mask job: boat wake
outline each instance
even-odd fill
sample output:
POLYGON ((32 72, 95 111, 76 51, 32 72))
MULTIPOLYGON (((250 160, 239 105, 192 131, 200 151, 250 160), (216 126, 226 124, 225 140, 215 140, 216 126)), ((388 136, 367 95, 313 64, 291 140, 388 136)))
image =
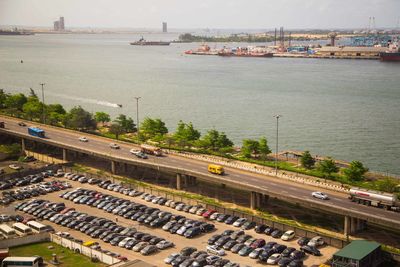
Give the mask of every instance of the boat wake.
POLYGON ((61 94, 51 93, 50 92, 46 94, 66 99, 78 101, 83 103, 87 103, 100 105, 105 106, 118 108, 122 107, 122 105, 105 101, 98 100, 94 99, 84 98, 72 96, 65 95, 61 94))

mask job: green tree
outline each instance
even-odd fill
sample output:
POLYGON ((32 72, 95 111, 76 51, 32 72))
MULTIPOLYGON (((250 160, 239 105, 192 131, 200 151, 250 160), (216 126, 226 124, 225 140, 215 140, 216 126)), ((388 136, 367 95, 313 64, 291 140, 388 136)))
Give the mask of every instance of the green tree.
POLYGON ((242 155, 246 158, 252 158, 250 157, 254 154, 259 154, 259 149, 260 145, 258 141, 257 140, 249 139, 244 139, 242 142, 242 146, 241 151, 242 155))
POLYGON ((259 141, 259 152, 262 159, 265 160, 270 152, 271 154, 271 149, 269 148, 267 139, 265 137, 261 137, 259 141))
POLYGON ((153 138, 157 136, 159 136, 157 137, 163 136, 168 133, 168 130, 164 122, 160 119, 152 119, 147 117, 144 120, 141 124, 140 129, 140 133, 145 140, 153 138))
POLYGON ((351 181, 359 181, 363 180, 364 176, 363 178, 364 174, 368 171, 368 168, 364 167, 362 163, 359 161, 353 161, 349 164, 351 165, 343 171, 344 175, 351 181))
POLYGON ((106 122, 110 122, 111 118, 110 120, 110 115, 104 112, 96 112, 94 116, 94 117, 96 121, 96 122, 101 123, 102 123, 103 127, 106 122))
POLYGON ((30 88, 30 93, 28 97, 28 99, 31 98, 37 99, 38 101, 38 97, 35 91, 33 90, 35 89, 30 88))
POLYGON ((65 118, 65 126, 69 128, 81 130, 92 130, 96 129, 96 122, 93 117, 91 113, 85 110, 80 106, 79 106, 72 108, 65 118))
POLYGON ((26 117, 30 120, 40 120, 43 114, 43 103, 39 101, 35 98, 31 97, 29 97, 27 102, 24 104, 22 109, 25 114, 26 117))
POLYGON ((204 137, 200 140, 199 145, 202 147, 206 149, 210 149, 214 151, 219 151, 223 149, 229 149, 233 147, 233 142, 228 138, 224 132, 219 133, 217 130, 213 129, 214 130, 209 130, 204 137))
POLYGON ((27 102, 27 98, 24 94, 20 93, 17 94, 11 95, 10 95, 6 98, 4 102, 5 106, 10 114, 13 115, 15 115, 23 111, 22 109, 24 104, 27 102))
POLYGON ((121 114, 113 121, 116 123, 120 125, 125 133, 129 133, 137 131, 136 130, 136 126, 134 123, 133 119, 123 114, 121 114))
POLYGON ((339 169, 332 158, 329 157, 323 160, 324 161, 319 162, 317 169, 324 174, 325 177, 327 177, 331 176, 332 173, 335 173, 339 171, 339 169))
POLYGON ((47 105, 46 108, 47 113, 51 113, 54 112, 60 114, 66 114, 66 112, 64 108, 61 104, 49 104, 51 105, 47 105))
POLYGON ((122 126, 118 123, 113 122, 110 127, 109 129, 109 133, 114 134, 117 140, 118 140, 120 135, 124 133, 124 130, 122 126))
POLYGON ((315 164, 315 160, 311 155, 309 151, 304 151, 300 159, 301 163, 302 166, 307 169, 312 169, 315 164))
POLYGON ((5 103, 8 96, 4 91, 4 89, 0 89, 0 109, 6 108, 4 107, 6 106, 5 103))
POLYGON ((399 181, 392 178, 386 177, 387 178, 377 180, 375 183, 376 189, 380 191, 386 192, 393 193, 400 189, 399 186, 400 186, 400 182, 399 181))
POLYGON ((59 126, 63 126, 63 124, 65 120, 66 114, 62 114, 57 112, 51 112, 47 114, 46 118, 46 122, 50 124, 50 125, 59 126))
POLYGON ((189 144, 193 144, 194 141, 198 140, 201 134, 198 130, 196 130, 191 122, 187 124, 182 121, 179 121, 178 124, 177 128, 173 136, 176 141, 177 141, 179 146, 181 147, 185 147, 189 144))

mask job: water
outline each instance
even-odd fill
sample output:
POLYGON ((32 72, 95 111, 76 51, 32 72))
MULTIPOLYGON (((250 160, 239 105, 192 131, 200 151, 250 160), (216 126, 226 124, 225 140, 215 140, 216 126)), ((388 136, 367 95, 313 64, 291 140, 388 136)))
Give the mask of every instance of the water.
MULTIPOLYGON (((102 110, 115 116, 121 112, 136 118, 136 103, 133 96, 140 96, 140 117, 161 117, 172 131, 179 120, 190 121, 203 132, 212 128, 223 131, 239 146, 243 138, 267 137, 271 148, 275 148, 276 114, 284 115, 279 122, 279 149, 310 150, 312 154, 326 155, 345 160, 360 160, 373 170, 400 174, 400 64, 382 63, 378 61, 263 58, 231 58, 207 56, 190 56, 182 54, 186 50, 196 47, 200 44, 172 44, 168 47, 144 47, 130 46, 127 42, 138 40, 141 36, 120 34, 88 35, 70 35, 0 36, 0 87, 12 92, 22 91, 28 94, 29 86, 40 91, 39 82, 45 82, 46 102, 59 102, 69 108, 78 104, 93 112, 102 110), (115 104, 123 104, 121 109, 115 104)), ((153 34, 143 36, 150 40, 169 40, 178 38, 176 34, 158 35, 153 34)))

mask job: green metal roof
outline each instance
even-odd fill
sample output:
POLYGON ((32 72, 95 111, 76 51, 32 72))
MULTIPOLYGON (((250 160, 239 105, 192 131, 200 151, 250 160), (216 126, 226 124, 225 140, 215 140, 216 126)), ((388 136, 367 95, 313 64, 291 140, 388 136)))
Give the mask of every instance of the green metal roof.
POLYGON ((368 241, 362 240, 356 240, 354 241, 353 241, 348 245, 339 251, 334 254, 334 256, 348 258, 356 260, 360 260, 362 259, 381 246, 379 243, 375 242, 368 241))

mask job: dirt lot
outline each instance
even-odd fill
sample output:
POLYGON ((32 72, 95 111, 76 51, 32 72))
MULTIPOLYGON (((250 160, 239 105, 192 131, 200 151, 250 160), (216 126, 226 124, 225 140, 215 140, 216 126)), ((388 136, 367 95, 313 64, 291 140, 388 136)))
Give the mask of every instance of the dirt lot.
MULTIPOLYGON (((177 252, 187 246, 193 246, 201 250, 205 250, 208 238, 215 234, 224 232, 224 230, 231 229, 237 230, 237 228, 223 223, 214 222, 216 226, 217 230, 211 233, 201 235, 193 239, 187 239, 182 236, 177 235, 173 235, 158 228, 155 229, 128 219, 118 216, 118 223, 124 226, 136 227, 138 230, 162 237, 177 244, 175 248, 162 251, 152 256, 143 256, 139 253, 113 246, 100 240, 97 240, 103 248, 124 255, 131 260, 136 259, 140 259, 159 266, 167 266, 163 261, 170 253, 177 252)), ((86 184, 81 184, 77 182, 69 181, 75 188, 80 187, 93 189, 108 194, 112 194, 119 197, 128 199, 135 202, 144 204, 177 214, 185 216, 192 219, 202 220, 202 217, 184 212, 180 212, 168 207, 162 206, 144 201, 139 197, 131 197, 103 189, 99 187, 86 184)), ((60 192, 54 192, 41 197, 54 202, 65 202, 66 206, 73 207, 78 211, 114 220, 116 220, 116 216, 101 210, 85 205, 79 205, 59 197, 60 192)), ((309 256, 305 259, 305 266, 310 266, 322 263, 329 259, 337 249, 332 247, 325 247, 321 249, 323 256, 319 257, 309 256)), ((263 266, 254 260, 247 257, 242 257, 237 254, 227 252, 226 258, 234 262, 240 263, 243 266, 263 266)), ((73 237, 87 241, 91 238, 80 232, 45 221, 45 223, 53 226, 58 231, 69 232, 73 237)), ((259 238, 264 238, 267 242, 274 241, 290 246, 298 248, 295 240, 288 242, 277 240, 269 236, 255 233, 254 230, 249 230, 248 233, 254 237, 259 238)), ((0 213, 6 212, 6 209, 1 209, 0 213)))

